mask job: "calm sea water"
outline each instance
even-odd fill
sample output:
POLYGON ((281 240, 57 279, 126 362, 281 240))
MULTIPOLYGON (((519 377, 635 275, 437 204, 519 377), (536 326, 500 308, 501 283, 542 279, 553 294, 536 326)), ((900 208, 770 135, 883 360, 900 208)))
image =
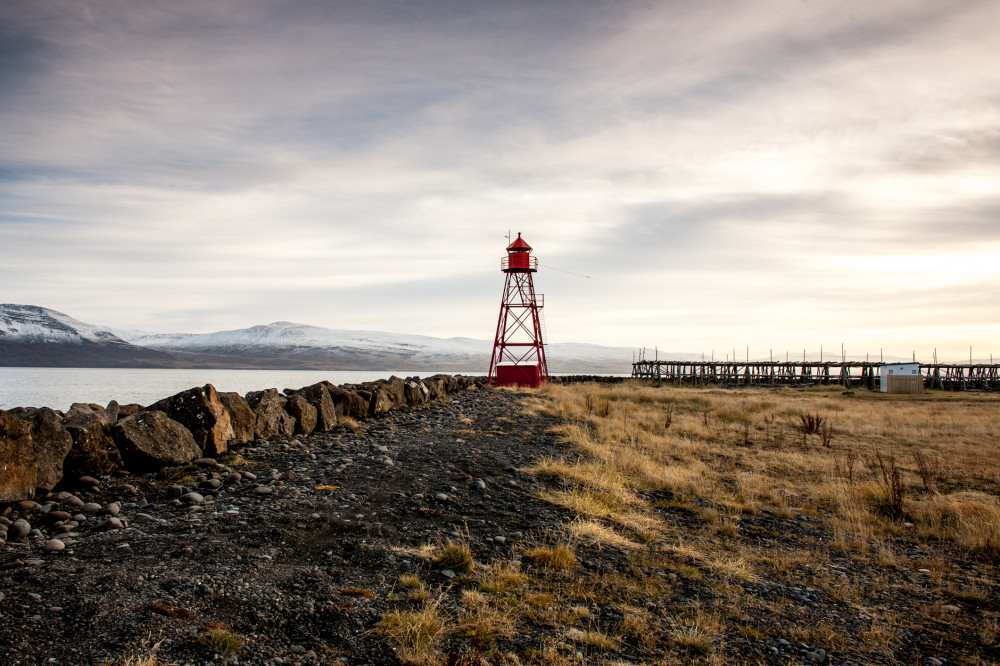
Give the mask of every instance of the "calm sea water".
MULTIPOLYGON (((22 368, 0 367, 0 409, 9 409, 16 406, 33 407, 45 406, 65 411, 75 402, 106 404, 115 399, 121 404, 136 403, 147 405, 186 389, 211 383, 220 391, 233 391, 243 394, 251 390, 297 388, 325 380, 335 384, 358 383, 396 375, 402 377, 418 374, 413 371, 302 371, 211 369, 103 369, 81 368, 22 368)), ((431 376, 438 373, 424 370, 419 376, 431 376)), ((470 372, 464 374, 486 374, 470 372)))

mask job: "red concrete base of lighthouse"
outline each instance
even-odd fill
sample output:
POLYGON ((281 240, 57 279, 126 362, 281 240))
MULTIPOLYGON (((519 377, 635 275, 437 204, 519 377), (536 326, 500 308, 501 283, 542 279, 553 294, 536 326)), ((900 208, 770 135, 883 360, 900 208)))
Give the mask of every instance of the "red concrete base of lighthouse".
POLYGON ((496 386, 518 386, 534 388, 538 387, 541 382, 541 377, 539 365, 498 365, 496 369, 496 386))

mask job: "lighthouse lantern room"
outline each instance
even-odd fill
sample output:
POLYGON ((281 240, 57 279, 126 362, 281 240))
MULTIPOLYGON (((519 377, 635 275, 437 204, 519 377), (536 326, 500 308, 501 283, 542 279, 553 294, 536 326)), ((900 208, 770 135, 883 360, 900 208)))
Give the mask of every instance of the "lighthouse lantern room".
POLYGON ((489 382, 498 386, 516 385, 534 387, 549 380, 544 345, 544 320, 541 313, 545 298, 534 291, 532 273, 537 272, 537 258, 530 255, 532 248, 518 234, 518 238, 506 248, 508 255, 501 260, 501 270, 506 276, 489 372, 489 382))

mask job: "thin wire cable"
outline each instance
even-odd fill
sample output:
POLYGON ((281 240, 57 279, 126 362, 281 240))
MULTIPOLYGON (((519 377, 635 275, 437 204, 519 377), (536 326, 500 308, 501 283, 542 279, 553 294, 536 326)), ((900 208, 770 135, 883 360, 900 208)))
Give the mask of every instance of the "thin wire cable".
POLYGON ((584 278, 591 279, 591 276, 581 274, 552 267, 539 263, 538 265, 547 269, 572 275, 584 278))

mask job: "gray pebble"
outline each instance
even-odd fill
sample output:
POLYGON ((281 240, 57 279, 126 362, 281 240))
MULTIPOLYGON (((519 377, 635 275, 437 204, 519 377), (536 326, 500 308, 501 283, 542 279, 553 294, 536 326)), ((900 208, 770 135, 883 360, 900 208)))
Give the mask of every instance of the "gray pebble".
POLYGON ((125 528, 121 520, 115 517, 110 517, 96 525, 93 529, 97 532, 103 532, 121 529, 125 528))
POLYGON ((202 504, 204 501, 204 496, 198 493, 194 492, 189 492, 181 497, 182 500, 190 504, 202 504))
POLYGON ((442 575, 450 579, 455 577, 456 573, 452 570, 449 569, 445 569, 441 571, 442 575))
POLYGON ((84 504, 79 508, 85 513, 92 513, 90 514, 98 513, 103 509, 99 503, 89 502, 84 504))
POLYGON ((108 514, 112 516, 117 516, 120 512, 120 505, 116 502, 107 504, 104 508, 104 511, 108 514))
POLYGON ((254 489, 255 493, 259 495, 268 495, 272 494, 273 490, 270 486, 259 486, 254 489))
POLYGON ((494 542, 501 544, 503 544, 506 542, 506 538, 503 536, 494 536, 493 538, 494 542))
POLYGON ((218 462, 214 459, 210 458, 200 458, 191 462, 201 467, 214 467, 218 466, 218 462))
POLYGON ((19 519, 9 526, 7 533, 7 539, 11 541, 17 541, 23 539, 30 533, 31 529, 32 529, 29 522, 23 519, 19 519))
POLYGON ((478 490, 483 490, 487 487, 486 486, 485 482, 481 479, 476 479, 473 484, 474 488, 478 490))
POLYGON ((61 502, 66 506, 74 508, 79 508, 84 506, 84 502, 80 499, 74 495, 70 495, 65 499, 61 502))
POLYGON ((449 499, 447 494, 443 493, 438 493, 435 495, 435 499, 439 501, 446 501, 449 499))
POLYGON ((61 551, 65 549, 65 545, 63 541, 56 539, 51 539, 46 541, 43 547, 44 552, 54 552, 61 551))

